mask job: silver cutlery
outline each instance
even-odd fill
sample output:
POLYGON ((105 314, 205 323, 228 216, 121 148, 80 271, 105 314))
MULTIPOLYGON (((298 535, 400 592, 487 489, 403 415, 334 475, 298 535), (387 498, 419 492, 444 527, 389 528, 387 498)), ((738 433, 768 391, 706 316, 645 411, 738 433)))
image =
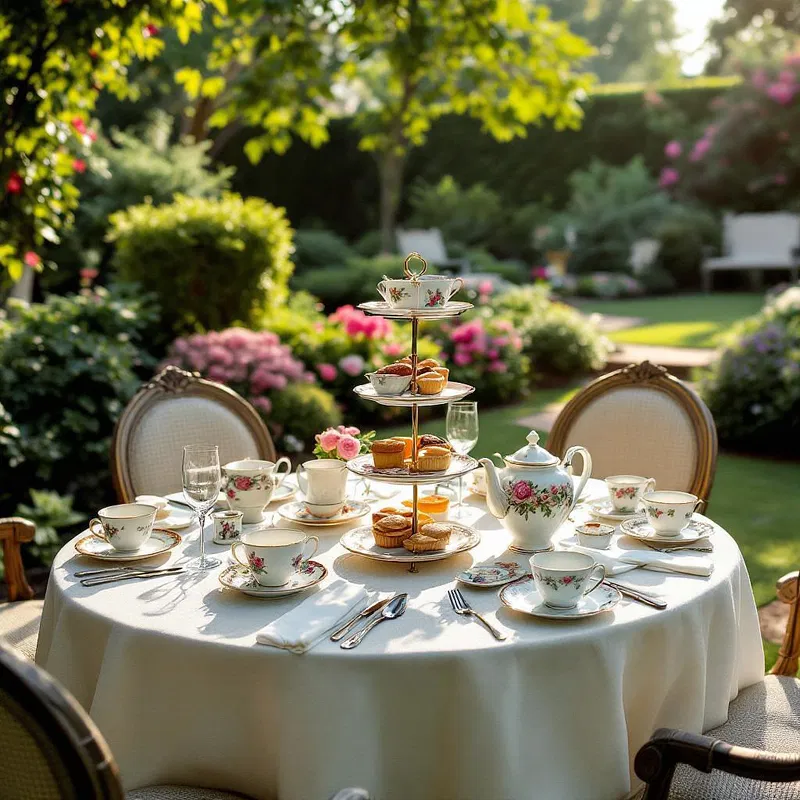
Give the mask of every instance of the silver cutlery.
POLYGON ((665 553, 683 551, 691 551, 707 553, 709 552, 713 552, 713 545, 709 544, 705 546, 699 546, 695 544, 677 545, 657 545, 641 540, 648 548, 649 548, 657 552, 665 553))
POLYGON ((128 566, 114 567, 110 567, 99 569, 80 570, 74 573, 74 577, 79 577, 100 576, 109 575, 117 573, 136 572, 146 573, 159 572, 168 569, 173 569, 174 567, 132 567, 128 566))
POLYGON ((110 576, 91 578, 80 580, 81 585, 88 587, 132 579, 148 579, 163 576, 169 576, 179 574, 185 571, 185 567, 176 567, 168 569, 141 573, 134 572, 126 573, 120 573, 110 576))
POLYGON ((385 599, 376 601, 354 616, 330 636, 330 640, 336 642, 343 638, 359 620, 368 618, 388 604, 394 598, 390 597, 385 599))
POLYGON ((664 601, 638 591, 622 584, 607 579, 602 582, 611 587, 616 589, 624 596, 660 610, 666 609, 668 604, 664 601))
POLYGON ((361 629, 340 644, 341 649, 350 649, 355 648, 372 629, 380 623, 386 620, 394 619, 402 615, 406 610, 408 594, 402 593, 392 598, 381 610, 380 614, 361 629))
POLYGON ((501 641, 507 639, 506 635, 491 625, 486 619, 473 609, 467 602, 459 589, 452 589, 448 591, 448 597, 456 614, 474 617, 481 622, 494 637, 496 639, 501 641))

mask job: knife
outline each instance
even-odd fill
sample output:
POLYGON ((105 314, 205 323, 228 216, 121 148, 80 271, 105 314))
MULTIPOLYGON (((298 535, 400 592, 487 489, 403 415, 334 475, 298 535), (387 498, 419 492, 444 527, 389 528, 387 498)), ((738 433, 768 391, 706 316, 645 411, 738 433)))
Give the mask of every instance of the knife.
POLYGON ((620 592, 624 596, 660 610, 667 609, 667 603, 662 600, 659 600, 647 595, 640 593, 635 590, 612 581, 604 580, 604 583, 620 592))
POLYGON ((74 573, 74 577, 104 576, 119 573, 135 572, 140 573, 149 573, 162 571, 165 569, 172 569, 175 565, 171 567, 113 567, 98 569, 81 570, 74 573))
POLYGON ((363 640, 364 636, 380 623, 389 620, 395 619, 403 615, 406 609, 408 595, 404 592, 393 597, 389 603, 385 606, 378 615, 355 633, 339 644, 342 649, 350 649, 354 648, 363 640))
POLYGON ((156 572, 136 573, 137 572, 123 573, 111 576, 84 579, 80 581, 81 585, 88 587, 132 579, 145 579, 163 576, 169 576, 179 574, 185 571, 185 567, 176 567, 156 572))
POLYGON ((344 637, 360 619, 368 618, 388 604, 394 598, 390 597, 385 599, 376 601, 354 616, 341 627, 334 632, 330 637, 331 641, 336 642, 344 637))

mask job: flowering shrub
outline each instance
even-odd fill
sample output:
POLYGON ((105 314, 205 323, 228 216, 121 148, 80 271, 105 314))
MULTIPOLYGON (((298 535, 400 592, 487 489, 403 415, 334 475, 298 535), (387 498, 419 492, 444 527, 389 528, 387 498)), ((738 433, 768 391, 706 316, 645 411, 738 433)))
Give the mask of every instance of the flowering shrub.
MULTIPOLYGON (((283 436, 290 433, 304 443, 310 441, 320 419, 310 417, 309 409, 292 408, 275 401, 282 392, 298 393, 296 387, 315 383, 315 377, 272 332, 256 332, 241 328, 231 328, 224 331, 193 335, 175 340, 170 347, 167 357, 161 366, 172 364, 193 371, 199 372, 210 379, 227 385, 248 399, 262 414, 276 435, 283 436)), ((318 393, 305 393, 303 397, 318 409, 316 413, 328 418, 338 416, 332 399, 323 392, 321 398, 318 393)))
POLYGON ((475 399, 485 403, 508 402, 525 394, 529 387, 529 361, 522 351, 523 341, 510 319, 496 319, 488 315, 484 317, 478 316, 467 322, 444 322, 434 335, 442 351, 441 355, 451 368, 451 379, 473 385, 475 389, 475 399))
POLYGON ((348 461, 361 454, 370 453, 370 445, 376 434, 374 430, 363 435, 358 427, 340 425, 336 428, 330 427, 315 436, 316 444, 312 453, 321 459, 336 459, 348 461))
POLYGON ((580 296, 607 298, 630 297, 643 294, 643 288, 640 282, 631 276, 618 273, 596 272, 580 277, 577 282, 576 293, 580 296))
POLYGON ((717 361, 702 377, 701 391, 714 417, 720 439, 724 444, 757 452, 796 455, 800 439, 800 287, 794 286, 768 302, 760 313, 744 321, 732 332, 728 344, 722 348, 717 361))

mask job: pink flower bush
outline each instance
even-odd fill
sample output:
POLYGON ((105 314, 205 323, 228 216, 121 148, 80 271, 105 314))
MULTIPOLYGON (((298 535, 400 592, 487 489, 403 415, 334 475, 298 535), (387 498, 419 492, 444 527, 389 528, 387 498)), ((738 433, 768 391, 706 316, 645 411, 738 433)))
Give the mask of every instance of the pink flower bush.
POLYGON ((770 85, 766 91, 767 95, 778 104, 784 106, 788 106, 793 100, 798 88, 796 84, 780 81, 770 85))
POLYGON ((679 141, 675 140, 671 140, 665 147, 664 152, 667 157, 671 159, 679 158, 682 153, 682 146, 679 141))
POLYGON ((679 172, 675 169, 670 167, 666 167, 662 169, 659 180, 659 185, 663 188, 668 188, 678 183, 680 176, 679 172))
POLYGON ((353 337, 363 336, 368 339, 385 339, 392 333, 392 323, 382 317, 370 316, 350 305, 340 306, 333 314, 328 317, 329 321, 341 324, 348 336, 353 337))
POLYGON ((337 379, 338 372, 335 366, 327 363, 322 363, 317 365, 317 371, 324 382, 331 382, 337 379))

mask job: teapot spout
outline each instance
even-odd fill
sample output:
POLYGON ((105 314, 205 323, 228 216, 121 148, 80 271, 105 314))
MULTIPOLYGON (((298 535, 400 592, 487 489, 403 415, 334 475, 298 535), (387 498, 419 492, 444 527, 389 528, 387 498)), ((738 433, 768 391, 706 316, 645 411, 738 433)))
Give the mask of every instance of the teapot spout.
POLYGON ((487 492, 486 498, 488 508, 491 514, 500 520, 507 515, 510 506, 509 501, 502 489, 499 476, 498 471, 494 463, 490 459, 484 458, 478 462, 485 468, 487 492))

